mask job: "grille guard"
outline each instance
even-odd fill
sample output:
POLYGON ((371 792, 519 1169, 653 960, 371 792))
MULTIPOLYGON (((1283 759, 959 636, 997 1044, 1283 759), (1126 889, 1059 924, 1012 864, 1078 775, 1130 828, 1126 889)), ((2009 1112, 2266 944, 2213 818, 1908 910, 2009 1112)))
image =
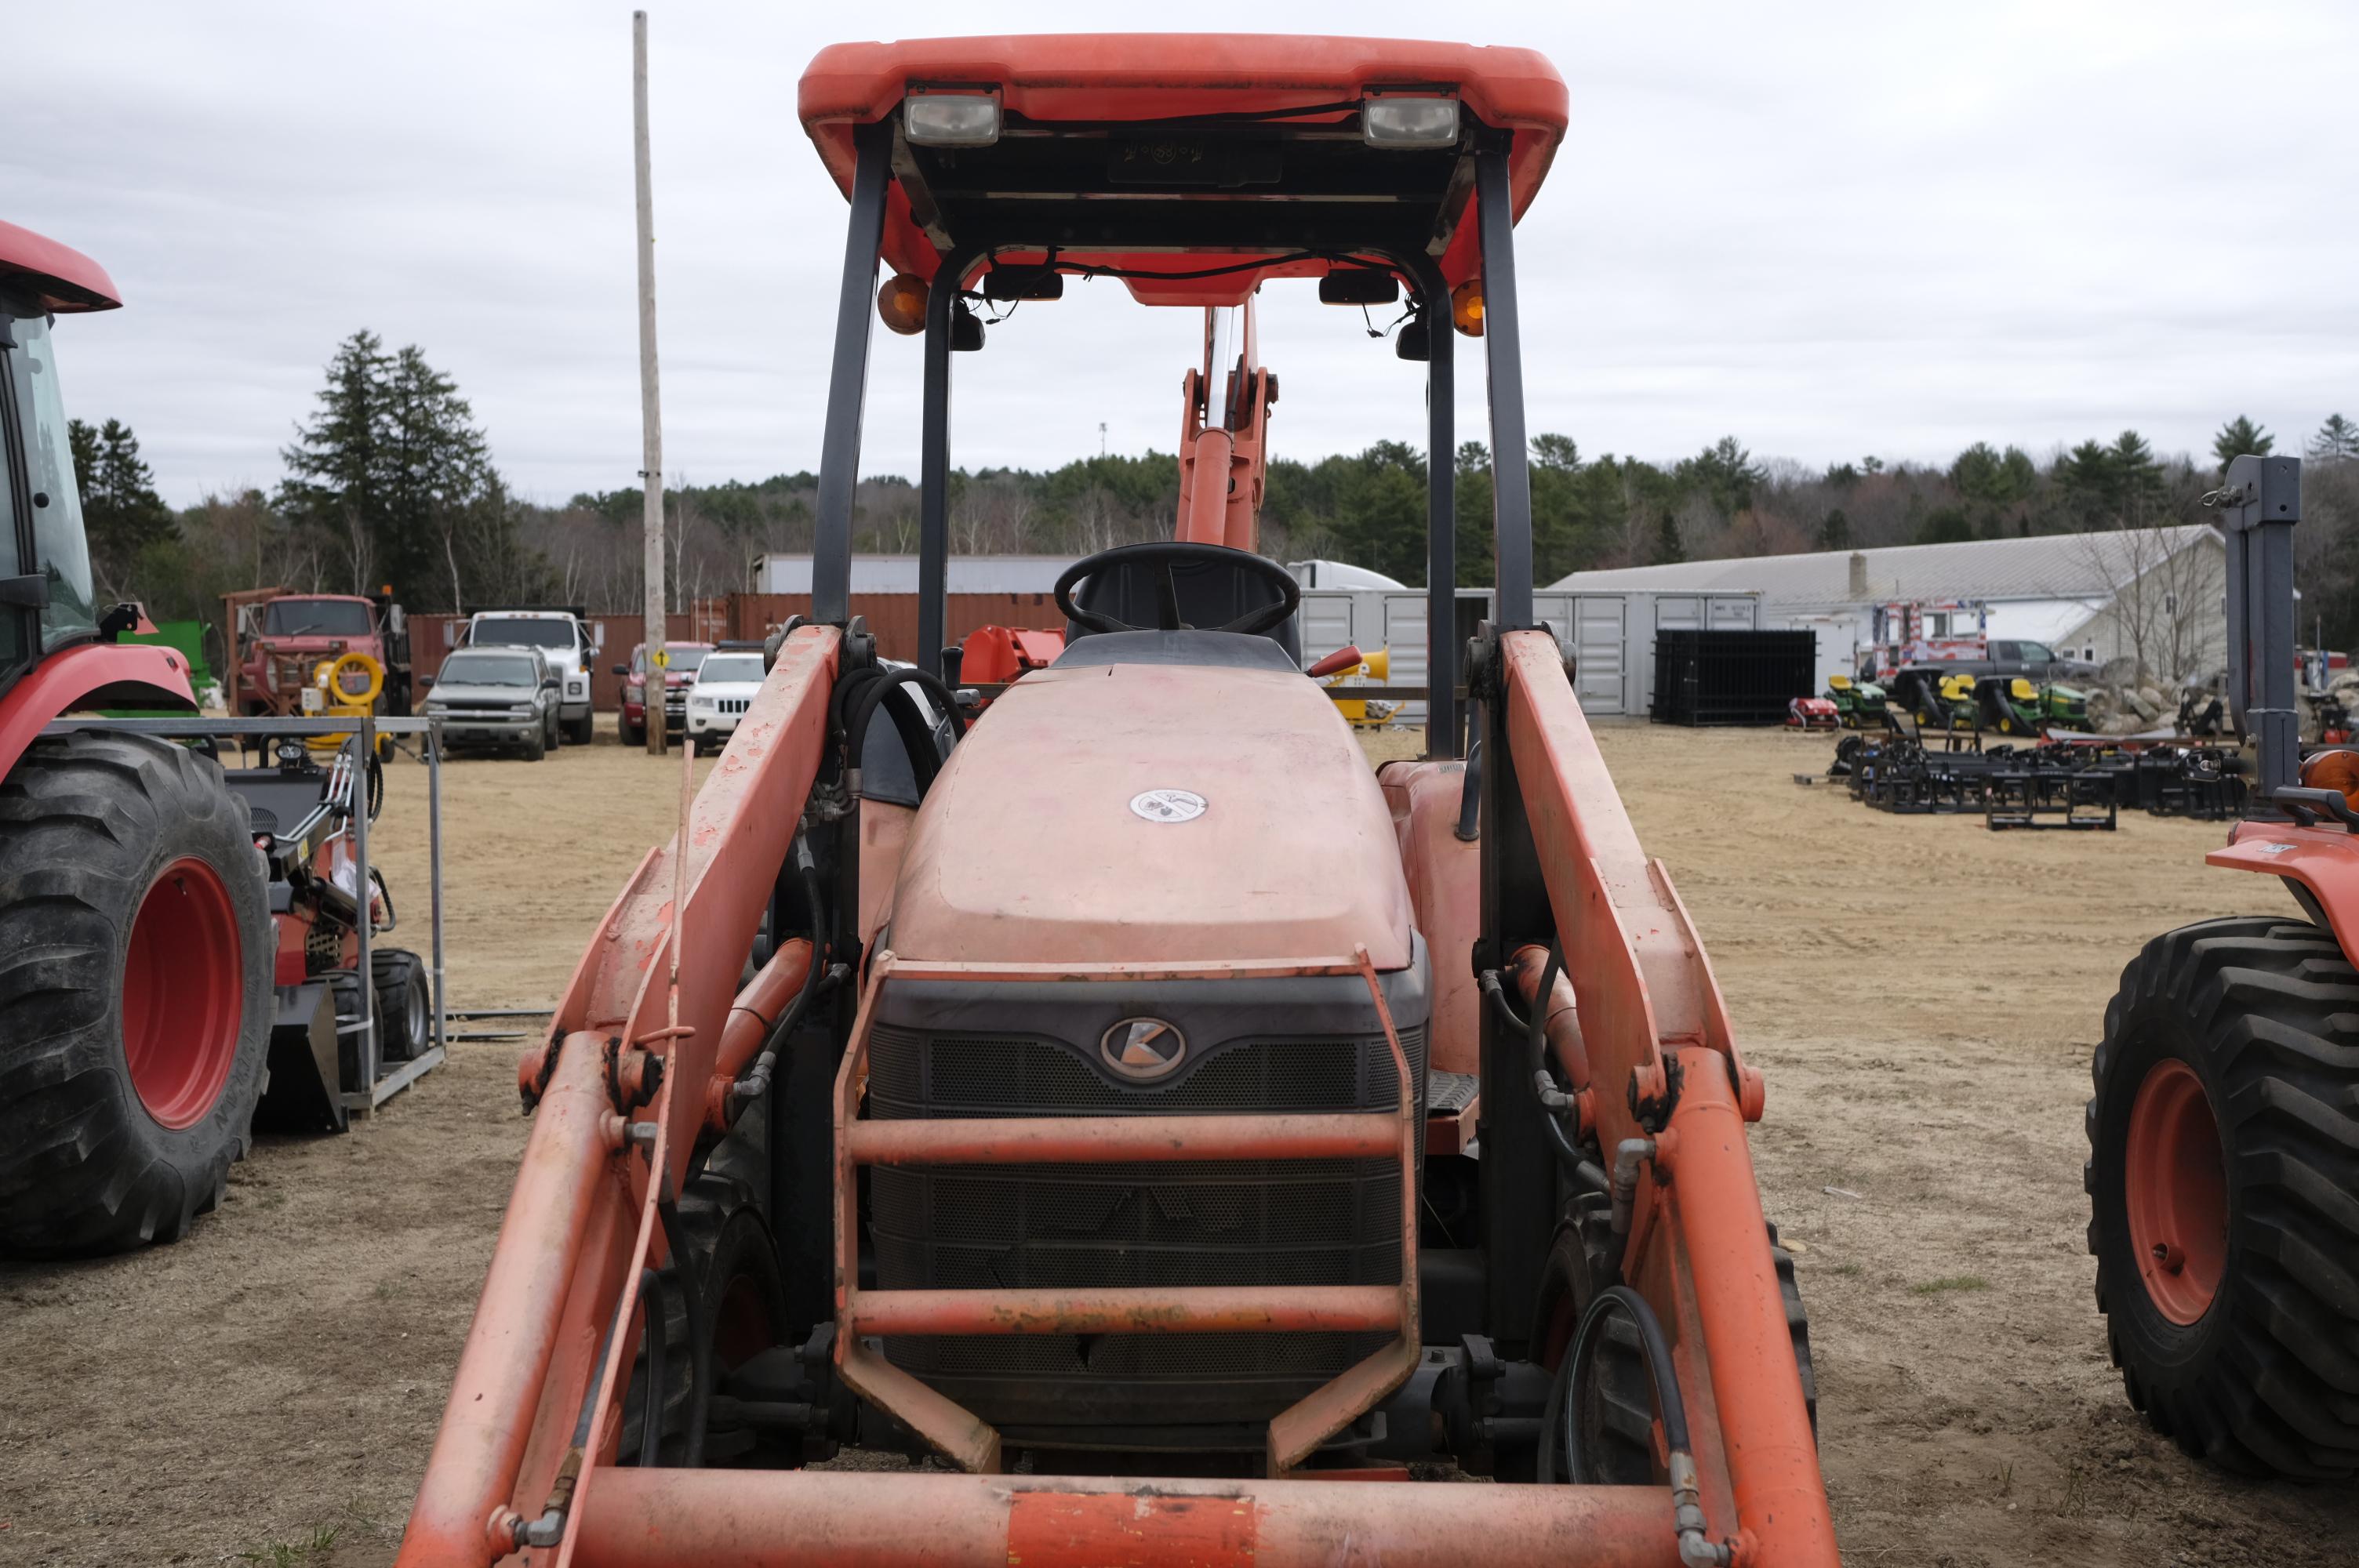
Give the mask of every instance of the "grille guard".
POLYGON ((1089 964, 1054 968, 907 960, 883 950, 873 962, 835 1085, 835 1363, 846 1385, 971 1474, 1000 1471, 1003 1447, 998 1431, 917 1377, 864 1348, 860 1336, 1109 1333, 1396 1331, 1394 1340, 1274 1418, 1267 1434, 1268 1474, 1281 1477, 1404 1383, 1421 1357, 1417 1276, 1418 1091, 1374 962, 1364 945, 1348 959, 1170 966, 1089 964), (1393 1113, 1094 1117, 1044 1124, 1015 1118, 872 1122, 859 1116, 877 999, 887 979, 1032 982, 1247 979, 1353 973, 1365 980, 1395 1066, 1397 1104, 1393 1113), (1193 1287, 1062 1290, 862 1290, 858 1282, 857 1169, 863 1165, 1152 1162, 1214 1159, 1307 1160, 1392 1152, 1401 1161, 1401 1262, 1398 1286, 1193 1287))

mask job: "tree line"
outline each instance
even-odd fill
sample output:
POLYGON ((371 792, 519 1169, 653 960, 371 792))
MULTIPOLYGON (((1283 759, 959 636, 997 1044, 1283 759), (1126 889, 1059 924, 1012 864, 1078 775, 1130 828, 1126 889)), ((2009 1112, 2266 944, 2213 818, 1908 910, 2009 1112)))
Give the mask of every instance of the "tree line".
MULTIPOLYGON (((491 440, 454 383, 413 345, 393 350, 363 330, 337 345, 310 417, 295 427, 276 488, 210 496, 179 512, 161 502, 134 432, 116 419, 71 429, 98 589, 111 600, 139 599, 157 618, 218 621, 222 592, 277 583, 296 590, 356 592, 388 585, 411 610, 440 611, 488 602, 560 602, 625 614, 642 606, 641 492, 634 486, 545 505, 516 495, 493 462, 491 440)), ((2197 523, 2231 456, 2276 450, 2275 436, 2240 416, 2221 427, 2207 461, 2159 455, 2134 429, 2036 457, 2020 447, 1975 442, 1944 466, 1864 458, 1819 469, 1755 456, 1734 436, 1669 463, 1582 450, 1568 434, 1535 435, 1529 451, 1536 579, 1544 584, 1572 571, 1683 560, 2197 523)), ((1154 451, 1078 459, 1052 470, 961 469, 951 476, 951 543, 955 553, 1073 555, 1169 535, 1178 504, 1177 458, 1154 451)), ((1338 558, 1423 584, 1428 459, 1421 447, 1385 440, 1357 453, 1269 462, 1262 528, 1263 549, 1278 559, 1338 558)), ((675 604, 748 588, 753 557, 811 548, 818 477, 807 471, 748 481, 684 482, 667 490, 667 584, 675 604)), ((2304 610, 2336 647, 2359 643, 2359 425, 2336 413, 2300 445, 2310 462, 2300 552, 2304 610)), ((917 548, 919 491, 907 478, 864 476, 854 495, 854 550, 909 554, 917 548)), ((1492 476, 1488 448, 1470 441, 1455 451, 1460 585, 1488 584, 1492 476)))

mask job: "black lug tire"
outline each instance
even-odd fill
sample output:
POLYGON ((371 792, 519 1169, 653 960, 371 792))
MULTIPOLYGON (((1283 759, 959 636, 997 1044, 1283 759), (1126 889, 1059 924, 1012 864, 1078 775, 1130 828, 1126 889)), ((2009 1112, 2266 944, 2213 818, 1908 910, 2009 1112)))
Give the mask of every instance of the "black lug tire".
MULTIPOLYGON (((745 1314, 755 1317, 754 1333, 774 1344, 787 1344, 791 1331, 785 1299, 782 1269, 771 1234, 745 1185, 731 1178, 708 1173, 692 1179, 678 1207, 709 1321, 727 1309, 738 1332, 746 1332, 745 1314)), ((663 1304, 666 1370, 660 1417, 659 1463, 671 1466, 684 1462, 691 1369, 690 1330, 684 1298, 674 1283, 657 1292, 663 1304)), ((642 1448, 649 1367, 643 1344, 636 1357, 625 1396, 620 1433, 620 1463, 636 1465, 642 1448)), ((708 1425, 704 1459, 709 1465, 742 1459, 755 1448, 754 1434, 744 1430, 723 1431, 708 1425)), ((714 1390, 718 1393, 729 1371, 728 1358, 717 1349, 712 1363, 714 1390)))
POLYGON ((594 709, 585 713, 577 720, 566 720, 563 724, 563 738, 565 742, 577 745, 589 745, 593 744, 596 720, 594 709))
POLYGON ((523 744, 522 753, 525 760, 534 762, 542 761, 549 748, 546 735, 542 728, 536 726, 530 736, 523 744))
MULTIPOLYGON (((1591 1480, 1602 1485, 1653 1485, 1658 1481, 1654 1460, 1654 1392, 1645 1366, 1637 1329, 1625 1312, 1616 1312, 1605 1320, 1591 1384, 1594 1402, 1586 1423, 1591 1480)), ((1561 1226, 1546 1264, 1535 1321, 1535 1357, 1552 1368, 1570 1346, 1548 1343, 1552 1321, 1559 1339, 1569 1336, 1598 1292, 1619 1281, 1608 1210, 1599 1206, 1561 1226)), ((1799 1294, 1793 1257, 1778 1244, 1776 1225, 1769 1224, 1767 1233, 1804 1398, 1814 1435, 1817 1430, 1817 1393, 1807 1314, 1799 1294)), ((1553 1398, 1545 1420, 1559 1419, 1553 1398)))
POLYGON ((2088 1240, 2097 1260, 2096 1303, 2107 1320, 2109 1347, 2133 1404, 2185 1451, 2241 1473, 2327 1481, 2359 1473, 2359 975, 2329 932, 2293 918, 2240 917, 2200 923, 2155 938, 2125 968, 2092 1065, 2095 1091, 2084 1112, 2093 1152, 2083 1173, 2093 1209, 2088 1240), (2227 1204, 2226 1251, 2218 1290, 2201 1319, 2183 1326, 2162 1315, 2147 1290, 2130 1238, 2125 1198, 2127 1124, 2139 1086, 2158 1060, 2183 1060, 2200 1080, 2222 1135, 2227 1204))
POLYGON ((385 1061, 398 1062, 413 1060, 430 1048, 433 1038, 433 1002, 430 979, 426 964, 419 954, 401 948, 373 948, 370 956, 378 1017, 386 1028, 381 1045, 385 1061))
POLYGON ((0 784, 0 1250, 30 1256, 92 1255, 177 1239, 222 1197, 229 1166, 245 1153, 267 1060, 275 945, 265 874, 244 803, 227 790, 215 760, 150 736, 85 732, 36 741, 0 784), (240 939, 242 1012, 233 1057, 212 1107, 188 1127, 167 1130, 147 1112, 133 1084, 125 1054, 121 982, 134 920, 161 870, 184 857, 203 860, 222 881, 240 939))

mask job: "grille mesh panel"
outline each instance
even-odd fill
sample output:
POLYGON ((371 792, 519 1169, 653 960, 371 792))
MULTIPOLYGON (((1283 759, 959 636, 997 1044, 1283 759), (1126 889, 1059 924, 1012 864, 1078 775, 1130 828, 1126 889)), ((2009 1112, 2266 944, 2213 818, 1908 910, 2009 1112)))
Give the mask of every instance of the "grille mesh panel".
MULTIPOLYGON (((1399 1281, 1400 1175, 1397 1161, 1384 1159, 871 1169, 869 1179, 878 1287, 974 1289, 1386 1284, 1399 1281)), ((877 1119, 1391 1110, 1397 1079, 1383 1036, 1245 1041, 1216 1048, 1167 1085, 1120 1086, 1091 1065, 1082 1045, 1041 1038, 930 1033, 878 1024, 872 1032, 868 1115, 877 1119)), ((1082 1411, 1153 1424, 1162 1406, 1150 1397, 1125 1410, 1119 1389, 1188 1387, 1199 1419, 1260 1422, 1383 1345, 1384 1335, 1201 1334, 1025 1336, 920 1336, 886 1339, 887 1356, 998 1423, 1076 1422, 1082 1411)), ((1424 1080, 1424 1032, 1401 1033, 1414 1083, 1424 1080)))

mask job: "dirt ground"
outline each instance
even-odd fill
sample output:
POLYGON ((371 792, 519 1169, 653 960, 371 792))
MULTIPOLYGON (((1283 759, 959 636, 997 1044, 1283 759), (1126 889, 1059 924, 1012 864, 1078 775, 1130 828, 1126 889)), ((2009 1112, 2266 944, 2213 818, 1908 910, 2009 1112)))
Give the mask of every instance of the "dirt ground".
MULTIPOLYGON (((2119 968, 2147 936, 2195 918, 2293 907, 2273 883, 2202 868, 2221 828, 2125 815, 2116 835, 1989 834, 1976 819, 1890 818, 1789 778, 1824 764, 1828 741, 1770 732, 1690 732, 1611 722, 1600 739, 1645 842, 1668 862, 1710 948, 1745 1047, 1768 1077, 1768 1110, 1754 1139, 1767 1209, 1797 1252, 1818 1366, 1822 1461, 1847 1561, 1879 1565, 2351 1563, 2359 1553, 2359 1492, 2234 1482, 2185 1459, 2137 1422, 2106 1361, 2083 1237, 2082 1111, 2091 1048, 2119 968)), ((510 1040, 461 1040, 449 1065, 345 1139, 267 1139, 234 1173, 226 1205, 180 1245, 95 1263, 0 1266, 0 1564, 308 1563, 367 1568, 388 1562, 431 1441, 522 1145, 510 1040)), ((446 774, 449 990, 456 1007, 536 1005, 555 998, 597 915, 673 816, 679 766, 622 750, 608 735, 538 764, 464 760, 446 774)), ((414 946, 426 946, 424 770, 397 765, 376 837, 414 946)))

